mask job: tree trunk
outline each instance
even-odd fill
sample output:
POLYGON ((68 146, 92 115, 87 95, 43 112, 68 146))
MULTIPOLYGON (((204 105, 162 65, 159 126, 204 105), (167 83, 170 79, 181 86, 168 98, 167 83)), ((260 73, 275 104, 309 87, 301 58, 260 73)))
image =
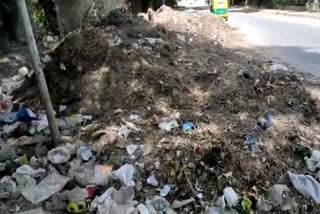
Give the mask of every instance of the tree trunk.
POLYGON ((17 0, 17 3, 23 23, 26 38, 28 45, 29 50, 35 72, 35 74, 37 81, 41 99, 45 108, 51 134, 53 142, 57 146, 60 142, 60 135, 58 127, 56 122, 53 108, 50 97, 45 78, 42 68, 39 55, 34 36, 32 28, 26 5, 25 0, 17 0))

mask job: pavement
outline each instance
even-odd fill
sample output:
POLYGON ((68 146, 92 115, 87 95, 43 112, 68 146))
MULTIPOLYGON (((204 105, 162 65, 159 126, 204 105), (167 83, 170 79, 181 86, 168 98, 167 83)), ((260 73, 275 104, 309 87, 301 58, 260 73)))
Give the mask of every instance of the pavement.
MULTIPOLYGON (((297 71, 312 75, 320 81, 320 13, 312 13, 305 11, 300 12, 296 11, 276 10, 265 10, 250 8, 235 8, 230 10, 229 20, 228 23, 232 26, 236 28, 241 32, 246 35, 249 44, 265 51, 274 58, 278 58, 285 63, 296 68, 297 71)), ((204 0, 198 1, 184 0, 178 5, 190 8, 195 8, 201 6, 206 7, 204 0)))
POLYGON ((264 15, 253 13, 245 13, 237 11, 230 12, 229 20, 229 24, 236 28, 247 36, 249 43, 250 43, 257 47, 261 47, 268 50, 271 55, 295 67, 299 71, 304 72, 308 72, 320 78, 320 20, 315 19, 291 17, 286 16, 264 15))
POLYGON ((263 10, 259 10, 259 12, 270 14, 282 15, 286 16, 290 16, 303 18, 307 18, 320 19, 320 13, 318 12, 301 11, 298 11, 282 10, 264 9, 263 10))
POLYGON ((229 10, 234 12, 235 11, 249 13, 272 15, 290 16, 293 17, 305 18, 320 19, 320 12, 312 12, 305 10, 300 11, 290 10, 269 9, 265 9, 252 7, 233 7, 229 10))

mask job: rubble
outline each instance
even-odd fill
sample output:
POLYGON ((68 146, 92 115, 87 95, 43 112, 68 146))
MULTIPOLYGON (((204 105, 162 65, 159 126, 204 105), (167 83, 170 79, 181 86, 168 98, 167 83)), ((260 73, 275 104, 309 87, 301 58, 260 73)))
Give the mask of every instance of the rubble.
MULTIPOLYGON (((224 45, 235 38, 230 38, 231 28, 215 17, 193 11, 180 11, 162 7, 156 14, 153 26, 142 18, 129 15, 126 11, 113 11, 113 22, 104 22, 99 26, 87 26, 63 39, 56 48, 46 53, 50 60, 45 60, 45 73, 56 110, 57 122, 63 136, 61 145, 54 147, 51 142, 47 118, 40 103, 28 100, 17 101, 13 95, 17 85, 2 81, 5 89, 0 95, 0 172, 2 176, 0 183, 0 197, 5 200, 4 204, 20 199, 30 206, 21 207, 29 213, 79 211, 94 213, 141 213, 146 214, 169 213, 251 213, 256 211, 273 212, 291 212, 295 208, 293 199, 299 197, 299 206, 315 207, 319 202, 317 174, 319 156, 315 147, 318 141, 317 124, 319 117, 316 103, 307 92, 301 78, 292 73, 280 72, 266 72, 266 67, 273 71, 276 64, 263 61, 238 50, 227 49, 224 45), (285 174, 286 181, 278 182, 283 172, 293 168, 298 172, 285 174), (299 150, 305 143, 312 152, 311 156, 299 150), (31 204, 43 207, 35 210, 31 204), (306 168, 311 175, 304 175, 306 168)), ((26 79, 31 71, 18 67, 17 75, 26 79)))

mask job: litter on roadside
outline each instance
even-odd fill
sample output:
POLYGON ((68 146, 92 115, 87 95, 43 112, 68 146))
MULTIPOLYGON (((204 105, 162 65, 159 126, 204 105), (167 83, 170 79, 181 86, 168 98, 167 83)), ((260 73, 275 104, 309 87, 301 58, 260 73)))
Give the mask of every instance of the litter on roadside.
POLYGON ((113 172, 113 175, 115 179, 119 179, 121 182, 123 186, 127 187, 131 186, 135 186, 134 178, 135 174, 135 167, 134 169, 133 165, 127 164, 125 164, 117 170, 113 172))
POLYGON ((53 173, 40 182, 37 186, 32 186, 22 191, 22 195, 29 201, 33 204, 37 204, 44 201, 56 193, 62 190, 66 184, 69 180, 69 179, 65 177, 55 173, 53 173))
POLYGON ((48 158, 52 163, 57 164, 62 164, 68 162, 70 158, 70 151, 65 147, 61 146, 51 150, 48 154, 48 158))
POLYGON ((184 201, 174 200, 172 204, 172 208, 175 209, 180 208, 189 204, 195 201, 194 198, 189 198, 191 199, 182 200, 184 201))
POLYGON ((288 71, 288 70, 287 66, 286 66, 282 64, 276 63, 274 63, 274 64, 270 66, 270 70, 275 72, 280 71, 288 71))
POLYGON ((259 147, 256 143, 256 140, 254 136, 250 134, 249 133, 246 137, 245 145, 249 148, 250 151, 254 154, 258 153, 260 150, 259 151, 259 147))
POLYGON ((223 190, 224 196, 224 197, 229 207, 234 207, 237 203, 239 199, 237 195, 233 189, 234 188, 228 187, 227 187, 223 190))
POLYGON ((189 122, 188 123, 184 123, 182 126, 182 130, 188 132, 189 131, 193 131, 191 130, 195 129, 195 125, 193 123, 189 122))
POLYGON ((284 183, 288 185, 292 184, 299 193, 303 195, 306 199, 312 199, 315 203, 320 204, 320 185, 312 176, 308 175, 295 174, 288 171, 281 177, 279 183, 284 183))
POLYGON ((263 130, 266 130, 271 127, 272 121, 271 122, 272 118, 271 114, 269 111, 264 118, 260 118, 257 123, 259 127, 263 130))
POLYGON ((313 172, 314 172, 318 169, 320 168, 320 151, 316 150, 315 150, 311 152, 313 153, 312 154, 310 158, 306 157, 305 156, 305 160, 308 170, 309 170, 313 172))
POLYGON ((16 169, 16 173, 18 174, 25 175, 29 175, 33 177, 40 177, 45 175, 46 171, 46 170, 41 168, 37 169, 36 170, 31 167, 28 165, 24 165, 16 169))
POLYGON ((81 158, 81 159, 85 161, 89 161, 90 159, 93 155, 91 149, 85 146, 81 146, 78 150, 78 154, 81 158))
POLYGON ((148 177, 146 182, 148 182, 146 183, 152 186, 156 187, 160 184, 159 183, 156 177, 154 172, 153 171, 149 177, 148 177))
POLYGON ((163 197, 166 197, 169 193, 171 191, 171 187, 168 185, 164 185, 160 191, 160 195, 163 197))
POLYGON ((159 126, 160 129, 164 131, 169 132, 178 127, 179 127, 178 122, 174 119, 166 121, 160 123, 159 126))

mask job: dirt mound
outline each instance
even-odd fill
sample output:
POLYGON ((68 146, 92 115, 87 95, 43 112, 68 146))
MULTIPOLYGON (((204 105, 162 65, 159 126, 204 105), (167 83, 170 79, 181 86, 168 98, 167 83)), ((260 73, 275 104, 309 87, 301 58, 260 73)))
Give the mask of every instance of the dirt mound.
POLYGON ((168 7, 163 6, 156 12, 155 19, 156 24, 164 25, 168 30, 194 36, 200 39, 222 40, 226 40, 229 39, 229 34, 232 28, 224 22, 224 20, 215 17, 209 14, 209 10, 201 10, 199 11, 191 9, 187 9, 183 11, 174 10, 168 7))
MULTIPOLYGON (((175 11, 169 9, 157 14, 155 26, 141 18, 129 16, 123 12, 111 13, 110 21, 97 28, 86 28, 66 40, 51 54, 52 60, 45 68, 49 88, 55 103, 67 104, 75 110, 91 114, 106 124, 118 123, 132 112, 140 115, 143 132, 138 138, 140 144, 156 144, 161 150, 155 157, 163 164, 159 175, 161 183, 170 183, 176 185, 171 200, 179 197, 194 196, 194 183, 204 186, 205 199, 217 198, 224 186, 231 185, 242 191, 250 191, 257 188, 256 194, 264 193, 287 169, 294 168, 298 171, 303 171, 303 159, 294 153, 295 148, 301 141, 291 141, 296 136, 300 136, 299 127, 309 126, 318 120, 318 113, 315 103, 306 92, 299 77, 294 74, 269 72, 267 63, 238 51, 229 50, 221 46, 218 38, 228 38, 227 34, 230 29, 221 21, 212 16, 175 11), (191 121, 198 127, 191 134, 178 130, 170 134, 163 134, 154 123, 154 116, 159 117, 176 115, 180 123, 191 121), (257 119, 268 112, 272 115, 272 126, 267 132, 257 125, 257 119), (253 154, 244 143, 247 135, 254 135, 261 151, 257 154, 253 154), (114 109, 122 109, 121 113, 114 115, 114 109)), ((198 208, 194 206, 196 213, 198 208)))

